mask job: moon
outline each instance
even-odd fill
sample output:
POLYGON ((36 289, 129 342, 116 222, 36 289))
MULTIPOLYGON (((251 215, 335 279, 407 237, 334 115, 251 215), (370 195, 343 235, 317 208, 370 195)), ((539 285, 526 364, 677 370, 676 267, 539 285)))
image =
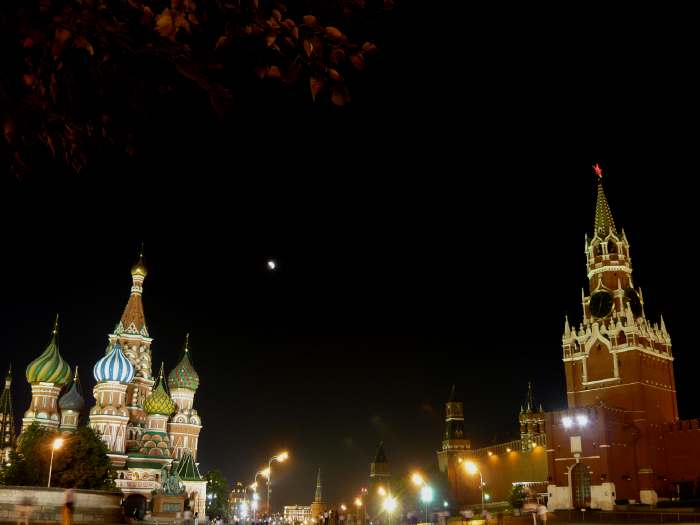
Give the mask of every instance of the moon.
POLYGON ((273 271, 276 269, 277 265, 276 261, 271 259, 267 261, 267 266, 269 270, 273 271))

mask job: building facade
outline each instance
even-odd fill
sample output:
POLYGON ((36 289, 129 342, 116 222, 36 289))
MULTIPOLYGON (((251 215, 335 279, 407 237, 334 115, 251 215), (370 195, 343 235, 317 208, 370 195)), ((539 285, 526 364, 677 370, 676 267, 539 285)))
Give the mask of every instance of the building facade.
POLYGON ((284 506, 283 518, 286 523, 299 524, 309 524, 312 516, 311 506, 294 505, 292 506, 284 506))

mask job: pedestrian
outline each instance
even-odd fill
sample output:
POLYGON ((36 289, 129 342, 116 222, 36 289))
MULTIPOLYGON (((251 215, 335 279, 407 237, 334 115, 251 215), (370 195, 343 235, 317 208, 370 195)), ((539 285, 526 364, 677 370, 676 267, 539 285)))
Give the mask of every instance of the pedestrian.
POLYGON ((199 525, 199 519, 198 512, 195 512, 194 515, 194 525, 199 525))
POLYGON ((537 514, 539 518, 543 525, 546 525, 547 521, 547 508, 545 505, 541 504, 537 507, 537 514))
POLYGON ((222 525, 222 519, 220 515, 218 517, 217 515, 216 521, 216 525, 222 525))
POLYGON ((190 509, 186 508, 184 511, 183 515, 184 519, 184 524, 187 525, 192 525, 192 513, 190 509))
POLYGON ((504 525, 504 514, 502 510, 497 513, 497 525, 504 525))
POLYGON ((73 521, 74 507, 74 493, 73 489, 69 488, 64 492, 64 502, 63 521, 63 525, 71 525, 73 521))
POLYGON ((21 523, 25 525, 29 525, 29 519, 31 515, 32 511, 32 500, 26 495, 16 506, 16 510, 18 511, 17 518, 17 525, 21 523))

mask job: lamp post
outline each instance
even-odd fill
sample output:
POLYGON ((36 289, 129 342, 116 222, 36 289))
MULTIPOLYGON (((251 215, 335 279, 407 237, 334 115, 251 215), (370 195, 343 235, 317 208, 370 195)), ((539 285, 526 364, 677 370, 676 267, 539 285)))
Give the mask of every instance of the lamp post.
POLYGON ((53 440, 51 447, 51 452, 49 472, 48 477, 47 488, 51 486, 52 464, 53 463, 54 451, 60 449, 65 441, 61 438, 57 438, 53 440))
POLYGON ((428 523, 428 505, 433 499, 433 488, 425 484, 421 489, 421 500, 425 505, 425 522, 428 523))
POLYGON ((480 477, 481 501, 482 515, 485 509, 484 500, 484 484, 483 477, 482 473, 475 463, 469 461, 464 463, 465 468, 467 472, 471 475, 478 473, 480 477))
POLYGON ((270 458, 268 462, 267 473, 266 477, 267 479, 267 511, 269 516, 273 515, 272 514, 270 505, 271 493, 271 465, 274 461, 281 462, 286 461, 289 457, 289 453, 285 451, 281 453, 270 458))
POLYGON ((387 513, 389 517, 388 521, 389 525, 391 525, 392 513, 397 507, 397 501, 395 497, 388 495, 383 502, 383 508, 387 513))

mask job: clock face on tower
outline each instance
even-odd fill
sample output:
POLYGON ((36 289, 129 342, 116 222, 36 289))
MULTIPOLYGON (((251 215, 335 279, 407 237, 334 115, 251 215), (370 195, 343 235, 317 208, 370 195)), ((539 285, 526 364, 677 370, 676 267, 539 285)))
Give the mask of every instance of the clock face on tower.
POLYGON ((630 287, 625 290, 625 301, 630 307, 635 318, 642 316, 642 305, 638 295, 633 288, 630 287))
POLYGON ((613 297, 608 291, 598 291, 593 293, 589 302, 590 313, 596 318, 605 318, 610 315, 613 307, 613 297))

